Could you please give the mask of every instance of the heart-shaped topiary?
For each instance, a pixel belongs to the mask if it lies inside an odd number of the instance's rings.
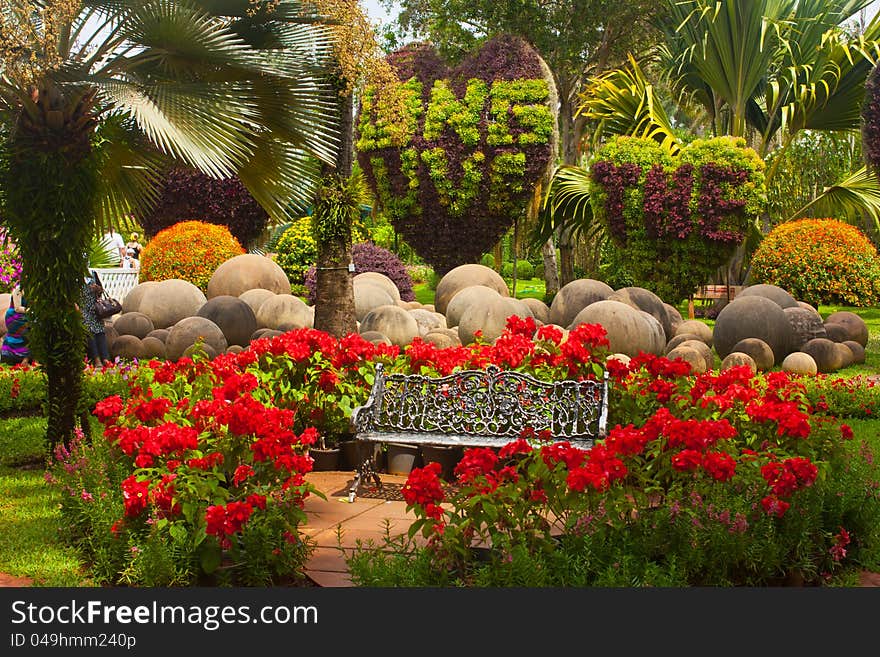
[[[371,88],[365,89],[357,122],[357,158],[377,199],[394,227],[418,254],[441,275],[461,264],[479,261],[482,254],[489,251],[533,199],[536,188],[553,164],[558,141],[556,126],[556,92],[549,69],[532,47],[516,36],[498,36],[487,42],[478,52],[450,71],[430,45],[415,44],[388,56],[402,83],[396,90]],[[396,119],[392,108],[403,109],[404,120]]]

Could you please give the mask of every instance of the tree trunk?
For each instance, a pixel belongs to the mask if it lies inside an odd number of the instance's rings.
[[[554,242],[552,237],[543,244],[541,249],[544,268],[545,292],[545,299],[551,299],[559,292],[559,279],[557,267],[556,251]]]
[[[565,84],[559,89],[560,105],[559,125],[560,129],[560,147],[562,162],[569,165],[576,165],[579,159],[578,148],[579,131],[577,123],[574,117],[574,95],[570,84]],[[559,285],[563,286],[575,279],[574,262],[574,245],[570,230],[563,230],[558,233],[557,238],[559,249]]]

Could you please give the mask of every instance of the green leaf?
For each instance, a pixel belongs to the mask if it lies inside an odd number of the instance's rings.
[[[207,574],[212,574],[220,565],[222,561],[222,553],[220,548],[217,544],[207,542],[202,544],[199,550],[199,562],[203,571]]]

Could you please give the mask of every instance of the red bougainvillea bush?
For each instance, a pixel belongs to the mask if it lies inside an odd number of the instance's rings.
[[[742,368],[694,377],[684,362],[641,356],[625,367],[612,362],[611,434],[588,452],[542,437],[513,443],[498,454],[491,450],[470,451],[458,467],[458,486],[453,494],[439,482],[434,465],[414,472],[403,493],[421,519],[411,529],[428,537],[428,548],[403,547],[396,557],[363,551],[352,562],[352,574],[366,584],[378,569],[397,582],[538,585],[764,583],[796,571],[812,582],[854,561],[876,537],[880,512],[868,453],[850,445],[851,432],[830,416],[822,394],[781,373],[755,377]],[[339,339],[309,328],[254,342],[248,350],[215,358],[143,363],[132,372],[127,391],[100,401],[93,411],[104,427],[103,435],[59,449],[49,477],[63,489],[62,513],[72,542],[81,548],[97,582],[145,585],[237,584],[261,585],[299,580],[312,546],[302,531],[304,500],[316,491],[304,477],[312,467],[308,446],[350,432],[351,409],[367,400],[376,361],[393,371],[439,374],[492,364],[549,379],[595,377],[608,352],[603,328],[582,324],[564,339],[560,330],[513,317],[496,343],[444,349],[417,340],[404,349],[372,344],[355,334]],[[472,547],[481,540],[492,549],[481,555]],[[396,568],[376,564],[390,558],[402,560]]]

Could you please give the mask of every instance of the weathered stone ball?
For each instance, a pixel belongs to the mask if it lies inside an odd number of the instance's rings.
[[[659,355],[664,353],[665,349],[666,341],[665,333],[662,325],[656,317],[645,311],[637,309],[645,321],[652,339],[651,353]]]
[[[713,329],[702,321],[696,320],[685,320],[679,324],[675,332],[676,337],[683,334],[692,334],[697,336],[697,338],[704,342],[709,346],[713,346]]]
[[[239,297],[224,295],[219,295],[208,300],[200,309],[197,315],[213,321],[220,328],[229,345],[235,344],[243,347],[248,345],[251,334],[256,330],[257,326],[256,316],[250,306]]]
[[[430,331],[422,338],[426,343],[430,343],[441,349],[460,346],[461,343],[457,336],[450,336],[447,332],[434,331]]]
[[[446,328],[446,318],[441,314],[428,311],[423,308],[409,310],[411,315],[415,318],[419,327],[420,335],[424,336],[433,329],[440,328]]]
[[[113,347],[109,350],[111,357],[125,359],[142,359],[144,356],[143,347],[141,339],[132,335],[119,335],[113,342]]]
[[[458,291],[466,287],[477,285],[482,285],[493,289],[503,296],[509,296],[507,285],[502,276],[492,269],[479,264],[464,264],[453,269],[444,275],[439,282],[436,289],[434,302],[436,311],[446,315],[447,306]]]
[[[505,328],[509,317],[515,315],[521,317],[531,317],[531,312],[526,305],[512,298],[503,296],[490,297],[486,304],[472,304],[467,310],[458,325],[458,335],[463,346],[475,342],[477,330],[482,331],[483,341],[492,342],[499,337]]]
[[[705,363],[704,371],[709,371],[715,368],[715,355],[711,347],[710,347],[700,340],[696,339],[682,341],[678,346],[681,347],[687,347],[695,350],[703,356]]]
[[[608,299],[615,291],[604,282],[593,279],[576,279],[563,286],[554,297],[550,306],[550,318],[548,323],[556,324],[565,327],[570,327],[579,312],[594,302]]]
[[[847,367],[853,364],[854,360],[854,355],[851,349],[845,344],[841,342],[837,342],[835,347],[839,353],[841,361],[841,368]]]
[[[402,347],[410,343],[419,333],[419,327],[414,317],[407,311],[395,305],[387,305],[378,307],[366,315],[360,326],[361,335],[369,331],[375,331],[384,335],[395,345]]]
[[[255,316],[260,306],[268,299],[276,295],[274,292],[260,288],[256,288],[242,293],[237,297],[249,305]]]
[[[109,353],[112,353],[112,346],[115,340],[118,338],[119,334],[113,326],[112,324],[105,324],[105,336]]]
[[[782,308],[796,307],[798,303],[791,294],[779,286],[768,284],[751,285],[745,288],[736,295],[735,299],[751,296],[760,296],[768,299],[776,303]]]
[[[531,297],[525,298],[520,300],[527,305],[531,311],[534,318],[544,324],[550,323],[550,308],[544,302],[539,299]]]
[[[126,294],[122,301],[122,313],[135,312],[139,311],[139,306],[144,293],[151,287],[159,284],[159,281],[146,281],[138,284]]]
[[[670,338],[676,335],[678,327],[684,320],[678,309],[670,304],[664,302],[664,308],[666,309],[667,321],[671,329]]]
[[[237,354],[242,352],[245,348],[240,345],[234,344],[228,346],[226,352],[228,354]]]
[[[827,322],[823,325],[826,333],[825,337],[834,342],[840,343],[850,339],[850,334],[846,327],[842,324],[832,322],[830,323]]]
[[[798,307],[799,307],[812,312],[821,317],[817,308],[810,304],[806,302],[802,301],[797,301]]]
[[[266,328],[259,328],[252,334],[250,338],[250,342],[263,338],[269,338],[278,336],[283,334],[281,330]]]
[[[142,352],[144,358],[153,358],[161,360],[165,360],[167,356],[166,351],[165,343],[161,340],[155,337],[146,336],[142,340]]]
[[[208,284],[207,291],[207,298],[225,295],[238,297],[246,291],[258,288],[268,290],[278,294],[290,294],[291,286],[288,278],[284,271],[275,261],[263,255],[247,253],[235,256],[224,262],[215,270]]]
[[[740,366],[748,366],[754,374],[758,371],[757,365],[753,358],[749,355],[741,352],[731,352],[722,360],[720,369],[724,370]]]
[[[801,375],[815,375],[818,371],[817,363],[811,355],[805,352],[797,351],[788,355],[782,362],[781,369],[785,372]]]
[[[431,312],[438,312],[436,309],[434,304],[422,304],[422,308]]]
[[[681,359],[687,362],[691,365],[692,373],[701,374],[707,371],[704,356],[696,350],[688,346],[679,345],[667,354],[666,357],[671,360]]]
[[[125,313],[116,316],[113,325],[119,335],[133,335],[141,339],[145,338],[154,328],[153,324],[149,317],[137,311]]]
[[[859,315],[849,311],[837,311],[828,316],[825,320],[826,328],[829,323],[842,324],[847,330],[848,337],[846,339],[855,341],[865,347],[869,338],[867,325]]]
[[[378,307],[386,305],[395,305],[396,301],[388,292],[387,288],[371,279],[366,279],[359,284],[353,287],[353,292],[355,307],[355,313],[357,321],[362,321],[367,314]]]
[[[657,319],[663,327],[664,335],[664,343],[673,336],[672,323],[663,300],[651,291],[641,287],[626,287],[617,290],[608,297],[609,299],[621,301],[648,313]]]
[[[842,343],[848,347],[853,354],[853,364],[861,364],[866,362],[866,348],[857,342],[851,340],[847,340]]]
[[[360,333],[361,337],[376,345],[380,344],[391,345],[391,341],[388,337],[381,333],[376,331],[365,331],[367,332]]]
[[[781,363],[782,359],[791,351],[791,328],[782,307],[768,298],[759,295],[743,296],[738,295],[732,302],[723,308],[716,319],[713,334],[714,348],[722,359],[734,350],[735,344],[746,338],[757,338],[763,340],[772,350],[777,363]]]
[[[374,272],[363,272],[356,275],[352,278],[352,283],[355,291],[360,284],[367,283],[377,286],[385,290],[395,304],[401,300],[400,291],[392,279],[386,275],[379,272]]]
[[[792,331],[792,338],[791,349],[798,349],[809,340],[820,337],[828,337],[820,315],[812,309],[806,309],[800,306],[785,308],[783,313],[785,313]]]
[[[622,302],[610,300],[601,300],[590,304],[581,310],[572,322],[574,326],[584,323],[601,325],[605,328],[610,345],[609,351],[613,353],[623,353],[632,357],[637,356],[640,352],[655,353],[656,346],[655,337],[650,326],[639,311]]]
[[[313,317],[307,305],[299,298],[290,294],[277,294],[262,303],[256,313],[256,328],[267,328],[282,330],[282,324],[292,327],[305,328],[312,326]]]
[[[828,373],[833,372],[841,368],[843,361],[840,353],[836,348],[836,343],[826,338],[815,338],[801,347],[801,351],[811,356],[816,364],[818,373]]]
[[[456,293],[447,305],[446,313],[445,314],[447,327],[457,327],[463,317],[472,306],[478,307],[487,304],[491,301],[501,296],[496,290],[480,285],[475,285],[463,288]]]
[[[181,356],[182,357],[192,358],[197,352],[200,352],[206,356],[209,360],[215,358],[218,354],[224,352],[219,352],[212,346],[205,343],[198,345],[191,345],[185,349]]]
[[[416,301],[401,301],[396,301],[396,305],[406,310],[419,309],[425,307],[420,302]]]
[[[732,349],[733,352],[738,352],[747,354],[752,357],[759,371],[767,371],[772,368],[776,360],[775,354],[770,346],[764,341],[758,338],[744,338],[735,344]]]
[[[691,333],[681,333],[671,338],[667,343],[663,353],[667,353],[685,341],[696,340],[703,342],[698,335]]]
[[[211,347],[216,355],[224,352],[228,346],[227,340],[219,326],[209,319],[198,316],[183,318],[171,328],[165,342],[167,359],[175,361],[183,356],[187,348],[195,344],[197,340],[201,338],[203,342]]]
[[[138,306],[138,311],[149,317],[153,324],[153,328],[169,328],[184,318],[195,316],[200,308],[207,300],[201,290],[190,282],[179,279],[167,279],[150,286],[144,291]]]

